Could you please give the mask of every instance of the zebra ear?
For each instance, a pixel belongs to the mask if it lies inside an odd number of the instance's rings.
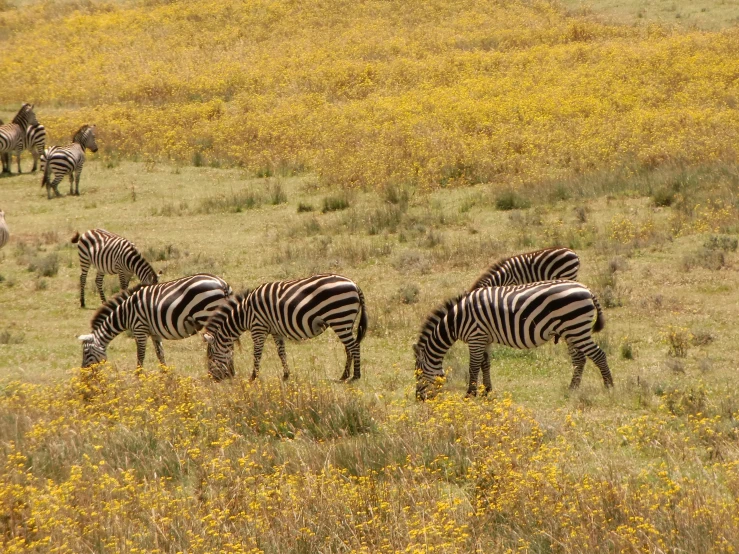
[[[87,342],[93,340],[94,336],[93,334],[89,334],[85,335],[81,335],[76,338],[82,342]]]

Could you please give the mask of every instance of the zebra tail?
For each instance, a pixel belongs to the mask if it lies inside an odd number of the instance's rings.
[[[71,243],[75,244],[79,242],[80,236],[79,232],[75,232],[74,236],[71,239]]]
[[[593,332],[598,332],[604,329],[605,325],[605,318],[600,305],[598,301],[596,296],[592,293],[592,298],[597,312],[596,319],[593,328]]]
[[[45,164],[44,171],[42,179],[41,188],[45,186],[49,186],[50,184],[49,178],[50,170],[50,164],[48,159],[47,159]]]
[[[358,345],[362,341],[367,330],[368,324],[369,323],[368,318],[364,295],[359,287],[357,287],[360,302],[360,306],[361,314],[360,321],[357,330],[357,335],[356,342]]]

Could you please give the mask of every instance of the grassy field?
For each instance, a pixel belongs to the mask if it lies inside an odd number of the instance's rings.
[[[655,544],[695,551],[728,551],[738,538],[734,521],[736,428],[739,393],[735,379],[737,347],[737,168],[726,165],[618,176],[612,174],[544,185],[527,193],[479,186],[424,194],[392,187],[381,193],[326,189],[311,176],[254,178],[240,171],[99,160],[84,169],[81,197],[47,201],[36,174],[2,178],[3,208],[14,239],[0,254],[0,332],[5,395],[1,408],[7,484],[0,499],[25,527],[4,526],[6,548],[50,544],[97,550],[236,551],[246,547],[271,551],[411,550],[432,547],[440,551],[521,548],[532,552],[597,550],[642,551]],[[144,375],[135,376],[135,342],[121,335],[109,347],[111,365],[95,376],[77,369],[82,351],[74,336],[85,332],[97,299],[88,285],[88,310],[78,308],[78,264],[70,235],[98,225],[130,237],[167,279],[204,270],[224,276],[236,290],[270,280],[332,270],[356,279],[366,294],[372,326],[362,347],[363,379],[351,386],[335,383],[343,368],[343,348],[332,334],[287,348],[294,378],[281,385],[279,359],[269,343],[259,384],[248,385],[252,351],[247,337],[237,359],[237,380],[214,386],[206,378],[203,343],[197,338],[164,344],[172,369],[160,372],[150,346]],[[607,328],[599,337],[616,379],[616,390],[607,394],[593,365],[588,364],[581,391],[567,392],[571,371],[565,347],[551,345],[529,352],[493,348],[493,398],[465,402],[467,350],[459,345],[447,356],[448,381],[441,399],[424,405],[415,403],[411,347],[424,316],[443,299],[468,287],[483,267],[503,254],[555,244],[572,245],[582,256],[581,280],[596,291],[607,308]],[[121,518],[113,517],[127,479],[135,489]],[[236,494],[247,482],[267,497],[249,501]],[[707,509],[700,524],[712,532],[697,534],[693,509]],[[624,511],[595,517],[607,500]],[[55,530],[53,514],[65,514],[64,534]],[[267,494],[271,487],[283,492],[279,503]],[[107,278],[107,293],[115,292],[115,278]],[[205,517],[217,508],[221,520]],[[494,485],[486,471],[499,474]]]
[[[40,175],[0,176],[0,201],[12,241],[0,251],[0,550],[7,552],[270,552],[610,552],[736,552],[739,547],[739,329],[739,167],[736,160],[739,44],[735,2],[435,2],[212,2],[0,0],[0,118],[8,122],[22,101],[33,101],[53,143],[63,143],[85,121],[98,124],[100,150],[84,167],[79,196],[47,201]],[[332,333],[286,347],[292,376],[286,383],[273,343],[267,342],[260,380],[250,384],[252,345],[246,336],[236,354],[236,379],[216,384],[207,378],[204,343],[197,337],[163,344],[171,367],[158,367],[150,342],[144,370],[136,371],[134,339],[124,333],[111,343],[105,367],[81,370],[81,335],[99,303],[89,276],[86,309],[79,309],[79,266],[71,235],[99,226],[134,241],[164,280],[198,272],[217,273],[237,291],[268,281],[333,271],[356,280],[366,296],[371,325],[362,346],[362,380],[338,384],[345,352]],[[491,347],[492,395],[465,400],[468,354],[459,344],[446,356],[443,392],[431,402],[416,403],[412,347],[425,316],[443,300],[466,289],[486,266],[502,256],[553,245],[574,247],[582,259],[580,278],[605,306],[606,329],[597,336],[614,374],[615,388],[608,392],[589,361],[579,391],[568,391],[572,370],[564,344],[524,352]],[[117,278],[108,276],[106,294],[117,292]]]

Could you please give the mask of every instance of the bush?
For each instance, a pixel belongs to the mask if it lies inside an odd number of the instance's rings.
[[[346,194],[340,194],[340,195],[325,197],[323,201],[323,207],[322,212],[324,213],[344,210],[348,208],[350,204],[348,198]]]
[[[302,202],[298,204],[297,211],[298,213],[311,212],[315,210],[314,206],[310,204],[306,204]]]
[[[287,202],[287,196],[280,182],[276,182],[270,187],[269,194],[269,203],[272,205],[277,205],[282,204]]]
[[[215,213],[238,213],[261,206],[262,202],[262,198],[257,194],[252,191],[245,190],[239,192],[226,195],[207,198],[201,201],[198,212],[206,214]]]
[[[514,190],[503,191],[496,199],[495,204],[496,209],[502,211],[507,211],[517,209],[524,209],[530,207],[531,203],[529,200],[521,196]]]
[[[52,253],[46,256],[34,258],[30,263],[28,267],[28,271],[36,272],[41,277],[52,277],[57,275],[59,267],[59,261],[56,253]]]

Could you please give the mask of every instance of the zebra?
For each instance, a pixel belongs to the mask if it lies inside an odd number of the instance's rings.
[[[22,173],[20,161],[21,153],[25,146],[25,138],[28,127],[32,125],[38,125],[32,104],[24,103],[10,124],[6,124],[0,125],[0,157],[2,157],[3,173],[11,173],[12,154],[15,153],[17,157],[18,174]]]
[[[448,301],[429,315],[414,346],[417,381],[416,395],[420,399],[425,399],[428,387],[439,377],[443,376],[443,357],[455,341],[461,340],[469,345],[470,357],[468,396],[474,396],[477,391],[477,379],[481,367],[486,394],[492,389],[488,367],[482,365],[483,355],[490,344],[495,343],[521,349],[530,349],[544,344],[556,334],[565,339],[574,367],[570,389],[576,389],[580,384],[586,358],[590,358],[598,367],[606,387],[613,387],[613,380],[604,352],[593,342],[591,334],[604,328],[605,320],[600,306],[594,294],[582,284],[572,281],[559,280],[522,285],[479,288]]]
[[[553,247],[521,254],[500,260],[494,263],[483,272],[476,280],[469,291],[484,287],[493,286],[518,285],[550,280],[576,280],[580,267],[580,261],[578,256],[573,250],[563,247]],[[483,358],[482,367],[484,371],[489,371],[489,354],[485,352]],[[556,345],[559,340],[559,336],[555,335],[553,340]]]
[[[106,350],[109,343],[118,335],[127,330],[131,330],[137,345],[137,367],[143,367],[147,337],[151,336],[159,363],[166,365],[161,339],[174,340],[187,338],[198,332],[214,312],[233,292],[230,286],[221,278],[207,274],[199,274],[168,282],[152,285],[139,284],[129,291],[123,291],[103,304],[97,311],[91,321],[92,334],[78,336],[83,348],[82,368],[107,360]]]
[[[9,230],[7,224],[5,220],[5,212],[2,210],[0,210],[0,249],[6,245],[9,240],[10,235]]]
[[[79,182],[81,173],[85,160],[85,150],[90,149],[94,154],[98,149],[94,136],[95,126],[83,125],[73,136],[71,145],[62,147],[56,146],[48,148],[41,157],[41,165],[43,169],[42,187],[47,186],[47,198],[51,200],[51,191],[53,187],[56,197],[61,197],[57,187],[65,175],[70,174],[70,195],[79,195]],[[50,175],[54,173],[54,180],[50,181]]]
[[[135,274],[143,284],[149,285],[158,283],[157,274],[153,268],[130,241],[120,236],[102,229],[91,229],[80,235],[77,231],[70,241],[77,245],[81,268],[80,283],[80,307],[85,308],[85,288],[87,275],[91,266],[97,270],[95,282],[102,302],[106,301],[103,289],[104,274],[118,274],[121,290],[125,290],[128,286],[131,277]]]
[[[549,280],[576,280],[580,267],[580,261],[578,256],[572,249],[561,247],[554,247],[521,254],[500,260],[489,267],[477,278],[470,291],[484,287],[523,284]]]
[[[2,167],[2,173],[6,173],[9,172],[9,155],[7,152],[3,152],[1,153],[0,154],[0,160]],[[1,128],[4,124],[4,123],[2,119],[0,119],[0,126]]]
[[[322,274],[300,279],[265,283],[230,300],[217,311],[206,325],[203,337],[208,344],[207,348],[208,372],[216,380],[234,376],[233,355],[233,345],[246,330],[250,330],[254,345],[254,366],[251,379],[257,379],[263,347],[267,335],[272,335],[283,367],[283,379],[290,378],[285,351],[285,338],[296,340],[309,339],[321,334],[327,327],[331,327],[344,345],[347,357],[341,380],[348,380],[353,362],[353,380],[360,379],[360,344],[368,327],[368,316],[362,291],[351,279],[334,274]],[[359,318],[356,339],[353,334],[353,326]]]
[[[24,149],[31,151],[33,158],[33,167],[31,172],[37,172],[38,163],[45,150],[46,136],[46,130],[44,126],[40,124],[36,125],[30,125],[26,130],[24,141]]]

